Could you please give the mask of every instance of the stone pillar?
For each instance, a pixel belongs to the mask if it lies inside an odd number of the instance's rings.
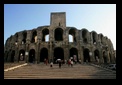
[[[64,60],[68,60],[69,56],[69,50],[70,49],[66,48],[64,50]]]
[[[15,60],[17,62],[19,62],[18,55],[19,49],[18,51],[18,46],[16,46],[15,50],[16,48],[15,53],[14,61]]]
[[[26,45],[26,46],[25,58],[26,56],[25,60],[27,64],[29,60],[29,43],[30,45],[29,40]]]
[[[38,42],[37,45],[37,64],[40,63],[40,42]]]
[[[83,53],[84,47],[82,46],[80,46],[81,50],[79,52],[81,60],[81,65],[83,62],[84,58]]]
[[[99,53],[100,58],[99,61],[100,65],[102,63],[104,63],[103,55],[102,48]]]
[[[49,58],[49,62],[50,64],[51,60],[53,60],[53,53],[52,46],[52,42],[50,42],[49,53],[50,54]]]
[[[108,50],[107,53],[108,63],[112,63],[110,61],[110,57],[109,52]]]

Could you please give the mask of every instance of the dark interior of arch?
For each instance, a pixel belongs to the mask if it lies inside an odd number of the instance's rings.
[[[49,35],[49,30],[47,29],[43,29],[42,32],[43,36],[42,34],[42,41],[46,41],[45,36],[48,35]]]
[[[6,51],[5,50],[4,57],[4,61],[6,62],[8,58],[8,53],[10,52]]]
[[[58,59],[64,60],[64,50],[62,48],[58,47],[54,49],[54,55],[55,59],[54,57],[54,62]]]
[[[23,31],[23,40],[22,40],[25,44],[26,42],[27,34],[26,30],[24,33]]]
[[[37,34],[36,30],[35,30],[32,35],[32,39],[31,42],[34,43],[35,41],[35,36],[37,36]]]
[[[47,48],[42,48],[40,51],[40,62],[44,62],[45,57],[47,60],[48,58],[48,52]]]
[[[90,62],[89,49],[85,49],[83,50],[84,62],[88,61],[89,62]]]
[[[78,52],[76,48],[71,48],[70,50],[70,54],[69,58],[74,56],[75,54],[76,56],[77,62],[78,60]]]
[[[100,57],[99,56],[99,52],[100,51],[96,50],[94,52],[95,61],[96,59],[96,55],[99,59]]]
[[[21,61],[25,60],[25,51],[23,49],[19,51],[19,60]],[[22,53],[22,57],[21,55]]]
[[[83,30],[82,33],[83,42],[86,43],[87,43],[87,34],[86,36],[87,30]]]
[[[29,52],[29,62],[32,63],[35,61],[35,50],[33,49],[32,48]]]
[[[58,41],[63,41],[63,30],[60,28],[56,28],[55,30],[55,34],[54,37],[55,35],[55,40]]]
[[[103,36],[102,34],[100,35],[101,43],[103,43],[103,38],[102,40]]]
[[[11,54],[11,58],[10,62],[14,62],[15,50],[13,50]]]
[[[73,42],[76,42],[76,36],[75,38],[76,34],[76,29],[73,29],[73,28],[69,30],[69,34],[73,36]]]
[[[96,42],[96,34],[97,33],[93,32],[92,36],[93,40],[93,43]]]

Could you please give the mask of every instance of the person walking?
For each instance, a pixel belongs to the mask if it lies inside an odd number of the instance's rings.
[[[69,67],[71,63],[71,59],[69,59],[68,61],[68,65]]]
[[[73,60],[71,60],[71,67],[73,67]]]
[[[61,68],[61,65],[62,63],[60,59],[59,64],[59,68]]]

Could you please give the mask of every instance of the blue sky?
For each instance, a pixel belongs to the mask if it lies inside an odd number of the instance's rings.
[[[50,25],[50,13],[53,12],[66,12],[66,26],[72,26],[77,28],[78,29],[86,28],[90,32],[94,30],[95,31],[99,34],[100,33],[104,34],[103,35],[108,37],[112,41],[115,51],[116,49],[116,4],[4,4],[4,45],[6,41],[11,35],[13,35],[17,32],[25,30],[30,30],[39,26]]]

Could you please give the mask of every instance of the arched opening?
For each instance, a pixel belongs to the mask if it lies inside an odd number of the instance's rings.
[[[32,48],[29,52],[29,62],[32,63],[35,61],[35,50],[33,49]]]
[[[54,49],[54,64],[56,60],[59,59],[64,60],[64,50],[62,48],[58,47]]]
[[[55,31],[55,36],[54,34],[55,38],[55,41],[63,41],[63,30],[60,28],[56,28]]]
[[[47,29],[43,29],[42,32],[43,36],[42,34],[42,41],[46,41],[45,42],[49,41],[49,30]]]
[[[90,58],[89,51],[90,53],[89,49],[86,48],[83,50],[84,62],[90,62]]]
[[[73,42],[73,37],[70,33],[69,36],[69,42]]]
[[[19,52],[19,59],[17,60],[21,61],[24,61],[25,59],[25,52],[22,48]]]
[[[93,31],[92,34],[93,44],[96,44],[97,39],[97,35],[96,32]]]
[[[104,62],[106,65],[107,62],[107,58],[106,53],[107,52],[103,51],[103,56]]]
[[[33,31],[32,36],[31,43],[36,43],[37,41],[37,31],[35,31],[37,30]]]
[[[25,44],[26,43],[27,33],[28,32],[24,31],[23,34],[22,44]]]
[[[94,56],[96,62],[98,58],[99,59],[100,59],[99,55],[99,51],[96,49],[94,52]]]
[[[88,43],[87,34],[87,30],[83,29],[82,32],[83,43]]]
[[[101,33],[100,36],[101,44],[103,44],[103,35]]]
[[[44,62],[44,59],[48,59],[48,49],[46,48],[42,48],[40,51],[40,62]]]
[[[73,59],[77,60],[78,63],[78,50],[75,48],[71,48],[70,50],[70,54],[69,58],[73,57]]]
[[[14,62],[15,52],[15,50],[12,50],[11,57],[11,58],[10,62]]]
[[[18,42],[18,34],[16,32],[15,37],[15,42]]]
[[[49,42],[49,34],[45,36],[46,40],[44,41]]]
[[[69,35],[72,36],[72,41],[75,42],[76,42],[76,29],[75,28],[71,28],[69,31]],[[69,39],[70,39],[70,38],[69,37]]]

